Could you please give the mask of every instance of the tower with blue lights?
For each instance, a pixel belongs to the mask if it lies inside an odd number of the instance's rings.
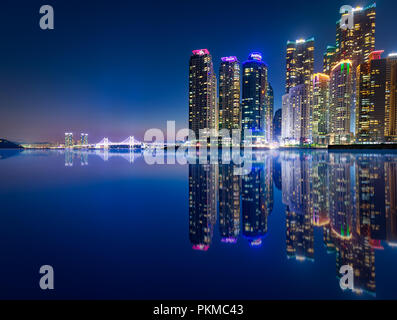
[[[262,59],[262,53],[254,52],[249,55],[248,60],[244,62],[242,67],[243,71],[242,80],[242,130],[252,130],[252,138],[253,142],[266,142],[266,131],[267,127],[266,122],[266,117],[265,113],[267,100],[268,80],[268,67]],[[243,137],[246,139],[249,137]]]

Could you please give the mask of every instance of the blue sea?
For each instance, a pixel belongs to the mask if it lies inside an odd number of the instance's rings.
[[[0,299],[322,299],[397,299],[397,153],[389,151],[265,151],[256,153],[249,173],[236,176],[235,165],[220,162],[216,164],[147,164],[143,152],[97,151],[30,151],[2,150],[0,156]],[[39,271],[42,265],[51,265],[54,271],[54,290],[42,290],[38,284],[42,275]],[[340,285],[340,267],[350,265],[354,271],[354,287],[343,291]]]

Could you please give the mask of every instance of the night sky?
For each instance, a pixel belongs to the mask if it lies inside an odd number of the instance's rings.
[[[339,8],[344,4],[366,6],[374,1],[296,1],[218,1],[214,0],[148,1],[106,0],[100,1],[54,0],[2,0],[0,14],[0,37],[1,41],[0,60],[0,137],[19,142],[62,141],[65,131],[71,131],[78,135],[82,132],[89,133],[89,142],[96,142],[106,135],[113,141],[122,140],[131,134],[141,139],[147,128],[165,128],[167,120],[175,120],[178,128],[188,127],[188,61],[192,49],[208,48],[214,60],[217,75],[221,56],[235,55],[243,62],[251,51],[260,51],[269,67],[269,78],[275,93],[275,109],[281,108],[281,97],[284,93],[284,82],[286,41],[315,36],[315,72],[321,71],[323,53],[327,44],[335,44],[335,23],[339,16]],[[386,54],[397,50],[396,16],[397,2],[390,0],[378,0],[377,5],[376,48],[385,50]],[[39,7],[46,4],[53,5],[55,13],[55,30],[44,31],[39,28]]]

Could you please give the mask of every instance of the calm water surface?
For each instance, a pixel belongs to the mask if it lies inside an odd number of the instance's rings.
[[[0,298],[71,299],[121,298],[126,299],[391,299],[397,299],[397,153],[371,151],[355,153],[317,151],[270,151],[256,154],[250,174],[241,177],[235,176],[231,165],[147,165],[141,153],[93,152],[19,151],[0,151]],[[46,264],[53,266],[55,273],[55,291],[42,291],[39,287],[39,267]],[[339,285],[339,268],[348,263],[355,269],[354,291],[342,291]]]

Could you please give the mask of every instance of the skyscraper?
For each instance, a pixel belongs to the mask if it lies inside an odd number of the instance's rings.
[[[266,124],[265,110],[266,108],[268,84],[268,70],[267,65],[263,62],[261,53],[254,52],[249,55],[248,60],[243,63],[242,100],[242,128],[252,130],[252,137],[254,142],[257,141],[265,142],[267,125]]]
[[[282,127],[281,142],[285,144],[289,144],[289,143],[293,138],[293,112],[292,107],[290,103],[290,95],[289,93],[282,96]]]
[[[329,110],[330,112],[329,119],[330,139],[329,144],[350,144],[353,140],[353,136],[351,126],[351,116],[354,111],[353,107],[354,105],[353,76],[354,71],[352,68],[352,62],[349,60],[342,60],[332,69],[330,79],[330,103]]]
[[[82,133],[81,132],[80,140],[80,144],[83,146],[87,146],[88,144],[88,134]]]
[[[386,99],[385,122],[385,136],[387,141],[397,142],[397,53],[389,54],[387,59],[386,74]]]
[[[237,129],[241,129],[241,119],[240,96],[240,64],[236,57],[225,57],[221,58],[222,61],[220,66],[219,75],[219,129],[225,129],[230,130]]]
[[[285,130],[287,135],[283,135],[284,142],[288,141],[293,144],[311,143],[310,101],[309,103],[310,84],[314,70],[314,37],[306,40],[302,39],[287,42],[286,67],[286,94],[290,94],[290,98],[283,97],[283,120],[285,115],[285,125],[294,127]],[[288,99],[289,105],[286,104]]]
[[[391,55],[383,59],[381,58],[382,50],[378,51],[373,51],[369,56],[368,62],[365,62],[358,66],[357,71],[357,94],[356,117],[356,138],[358,143],[377,143],[385,141],[397,141],[396,136],[396,105],[397,56]]]
[[[323,73],[329,75],[332,69],[336,63],[336,57],[337,59],[336,52],[336,47],[334,46],[329,46],[331,45],[327,46],[326,52],[324,53],[323,64]]]
[[[290,89],[298,85],[303,84],[309,86],[310,84],[311,77],[314,72],[314,37],[306,40],[301,39],[294,41],[287,41],[286,68],[286,93],[289,93]]]
[[[375,3],[364,8],[358,7],[353,10],[354,28],[343,30],[340,26],[340,21],[337,21],[336,26],[336,51],[337,61],[344,60],[351,60],[355,68],[360,64],[369,60],[370,53],[375,50],[375,31],[376,9],[376,5]],[[344,14],[342,14],[343,19]]]
[[[207,134],[212,129],[217,129],[218,125],[218,114],[216,96],[217,92],[216,79],[213,66],[212,57],[207,49],[201,49],[192,51],[189,63],[189,129],[193,130],[198,140],[200,130],[205,130]]]
[[[384,51],[375,51],[370,54],[368,62],[364,62],[357,67],[357,94],[356,117],[356,140],[360,143],[369,143],[384,142],[385,125],[385,116],[386,102],[385,98],[386,92],[386,79],[387,59],[381,59],[381,53]]]
[[[278,142],[280,142],[282,130],[282,109],[278,109],[275,113],[274,115],[273,122],[273,141]]]
[[[73,142],[73,133],[65,133],[65,148],[69,148],[73,147],[74,143]]]
[[[303,144],[310,143],[312,139],[310,117],[310,104],[308,90],[310,89],[304,84],[300,84],[290,89],[288,94],[283,96],[282,127],[282,139],[285,144]]]
[[[266,129],[265,127],[266,137],[266,141],[269,143],[273,142],[273,120],[274,100],[274,92],[272,87],[270,83],[268,83],[267,97],[267,101],[265,109],[265,123]]]
[[[311,123],[313,142],[320,145],[327,145],[328,121],[329,99],[329,84],[330,78],[327,74],[318,73],[313,75],[312,86],[311,91]]]

